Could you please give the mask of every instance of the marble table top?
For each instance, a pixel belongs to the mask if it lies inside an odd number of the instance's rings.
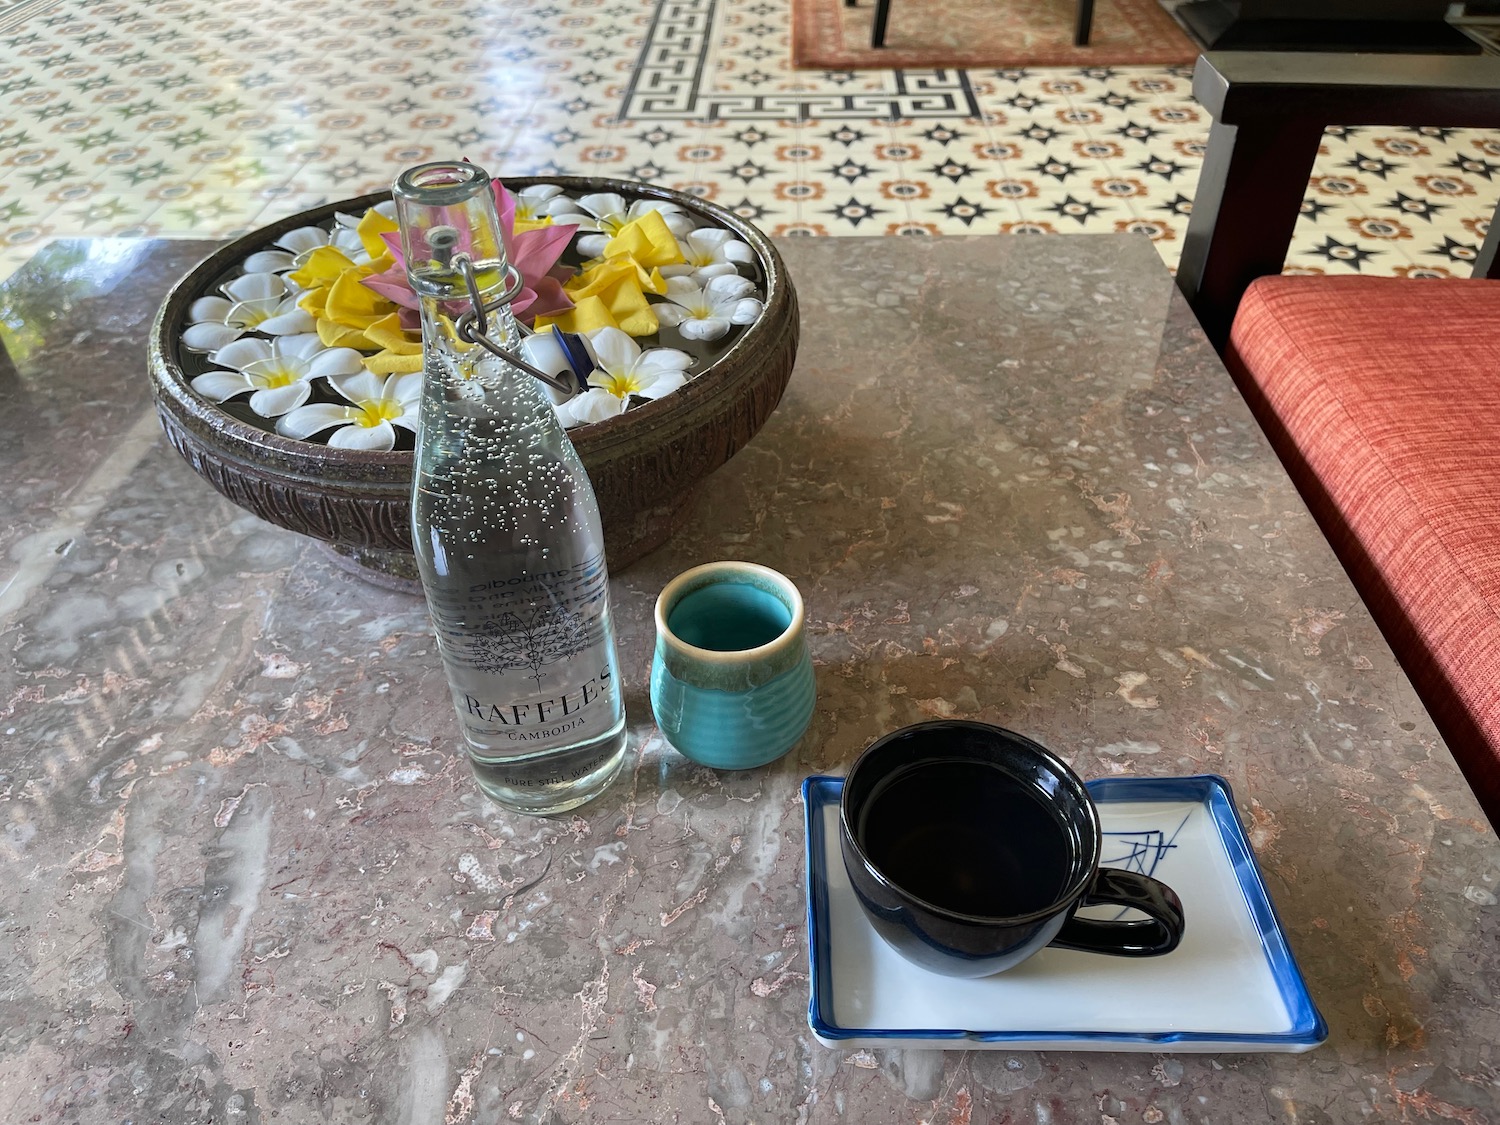
[[[1135,1122],[1492,1120],[1497,1106],[1500,849],[1428,719],[1146,239],[1078,237],[790,240],[782,245],[803,305],[802,348],[789,392],[763,432],[709,482],[685,531],[613,579],[633,742],[623,777],[596,803],[556,821],[510,817],[477,795],[462,757],[422,600],[368,585],[333,565],[311,542],[258,521],[221,498],[164,443],[152,413],[144,363],[146,330],[167,286],[207,249],[188,243],[55,243],[0,290],[0,992],[0,1120],[79,1123],[460,1122]],[[1216,773],[1228,778],[1307,984],[1331,1027],[1327,1044],[1303,1056],[830,1050],[809,1033],[801,779],[841,771],[879,733],[934,715],[974,717],[1020,730],[1062,753],[1084,777]],[[809,736],[782,762],[743,774],[708,772],[661,746],[646,699],[652,599],[680,569],[715,558],[746,558],[787,572],[804,592],[820,702]]]

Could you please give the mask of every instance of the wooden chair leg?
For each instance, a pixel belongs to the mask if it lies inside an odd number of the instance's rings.
[[[1087,45],[1090,39],[1094,0],[1078,0],[1077,5],[1075,26],[1074,45],[1081,47]]]
[[[884,48],[890,0],[877,0],[872,35],[872,48]]]

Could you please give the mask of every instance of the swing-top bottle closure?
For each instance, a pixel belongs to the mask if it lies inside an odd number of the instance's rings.
[[[490,331],[490,315],[510,305],[523,289],[522,275],[506,258],[503,244],[482,248],[491,251],[476,262],[473,253],[461,248],[464,236],[457,226],[442,222],[425,227],[410,221],[401,223],[409,281],[417,295],[449,302],[466,298],[470,308],[454,321],[454,335],[461,341],[481,347],[525,373],[570,397],[577,389],[571,379],[543,371],[495,339]],[[408,169],[399,175],[392,190],[398,207],[417,210],[478,207],[483,215],[470,231],[497,230],[487,173],[473,165],[438,161]]]

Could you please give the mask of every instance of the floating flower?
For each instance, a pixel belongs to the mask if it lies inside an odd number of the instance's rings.
[[[393,202],[387,201],[373,207],[362,216],[336,213],[334,226],[326,230],[317,226],[299,227],[284,234],[272,244],[280,249],[260,252],[247,259],[245,265],[247,272],[285,272],[301,267],[313,251],[326,246],[332,246],[356,263],[381,256],[382,248],[371,248],[359,229],[373,213],[394,225],[395,207]]]
[[[543,184],[525,188],[514,194],[514,230],[518,233],[541,228],[555,221],[570,221],[565,216],[582,213],[575,200],[563,194],[563,189],[556,185]],[[500,189],[500,183],[496,180],[495,187]],[[501,192],[497,191],[497,202]]]
[[[309,333],[266,340],[256,338],[235,340],[213,354],[213,361],[233,370],[213,370],[193,378],[191,385],[194,391],[216,402],[222,402],[251,391],[250,408],[263,417],[278,417],[303,406],[311,395],[311,380],[320,377],[334,377],[360,372],[363,358],[359,352],[345,348],[325,349],[316,334]]]
[[[668,277],[691,275],[701,282],[716,276],[726,276],[738,273],[738,263],[752,264],[756,257],[748,244],[734,237],[733,232],[716,228],[700,228],[690,232],[678,242],[685,264],[662,266],[663,275]]]
[[[692,229],[693,219],[675,203],[653,200],[638,200],[627,205],[623,197],[614,193],[596,193],[581,197],[576,203],[584,214],[568,220],[577,224],[581,231],[597,232],[578,238],[577,249],[586,258],[594,258],[602,256],[608,243],[626,224],[650,211],[658,211],[673,234],[682,237]]]
[[[679,242],[660,212],[648,211],[624,225],[605,245],[603,255],[607,261],[623,255],[632,258],[638,265],[647,269],[674,267],[681,266],[685,261]]]
[[[202,297],[190,306],[188,314],[191,323],[181,336],[183,344],[194,351],[214,352],[252,330],[273,335],[292,335],[311,332],[315,326],[313,319],[298,307],[299,293],[274,273],[257,272],[244,275],[221,287],[224,297]]]
[[[332,447],[386,452],[395,446],[395,425],[416,432],[423,377],[418,373],[400,374],[383,377],[362,370],[329,377],[328,382],[350,405],[315,403],[298,408],[281,418],[276,427],[281,436],[302,440],[333,427],[326,443]]]
[[[373,350],[380,346],[365,334],[371,326],[396,314],[396,305],[361,283],[376,266],[367,264],[352,266],[342,272],[327,289],[318,325],[319,336],[330,346],[347,346]]]
[[[423,369],[423,348],[419,336],[414,340],[412,333],[404,329],[397,314],[393,313],[365,327],[363,336],[373,345],[381,349],[376,355],[365,357],[364,364],[367,370],[379,375],[419,372]]]
[[[687,353],[672,348],[652,348],[644,351],[628,334],[616,328],[602,328],[587,336],[595,362],[595,369],[588,379],[589,386],[607,391],[624,402],[631,394],[654,399],[676,390],[686,382],[685,370],[693,361]]]
[[[377,340],[366,334],[375,324],[400,324],[391,319],[398,314],[398,306],[379,292],[361,283],[391,267],[392,259],[386,254],[357,262],[339,248],[330,245],[314,249],[298,270],[290,275],[291,281],[307,290],[299,302],[301,308],[315,318],[318,336],[329,347],[352,347],[368,351],[389,350],[389,340]],[[395,223],[372,210],[361,219],[357,230],[365,251],[384,250]]]
[[[622,413],[626,407],[626,400],[604,389],[593,388],[578,396],[555,404],[555,411],[565,428],[602,421]]]
[[[676,327],[684,338],[702,341],[717,340],[726,335],[734,325],[752,324],[762,312],[762,302],[750,295],[755,287],[749,279],[735,275],[711,277],[701,289],[691,278],[674,277],[667,280],[667,303],[656,306],[655,311],[662,324]]]
[[[578,228],[575,223],[555,222],[527,230],[517,226],[519,201],[496,180],[493,186],[503,239],[510,264],[521,273],[523,290],[511,303],[512,312],[529,324],[538,316],[560,312],[572,307],[572,299],[564,290],[564,283],[571,279],[575,272],[571,267],[559,265],[559,260]]]
[[[647,336],[659,331],[659,321],[646,293],[661,295],[666,292],[666,284],[658,269],[645,270],[630,257],[622,255],[599,263],[585,271],[564,286],[575,307],[559,314],[537,317],[534,324],[538,330],[553,324],[565,331],[586,334],[606,327],[619,329],[632,336]]]

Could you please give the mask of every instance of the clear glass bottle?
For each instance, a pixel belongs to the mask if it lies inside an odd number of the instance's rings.
[[[541,816],[578,807],[604,790],[622,766],[627,737],[610,606],[601,521],[589,477],[538,381],[482,347],[459,338],[457,321],[472,305],[464,264],[486,303],[506,288],[506,262],[490,180],[483,170],[466,162],[421,165],[401,173],[394,188],[409,279],[422,304],[424,385],[413,477],[412,519],[415,554],[455,706],[479,788],[506,808]],[[513,352],[520,333],[507,305],[487,314],[487,336]]]

